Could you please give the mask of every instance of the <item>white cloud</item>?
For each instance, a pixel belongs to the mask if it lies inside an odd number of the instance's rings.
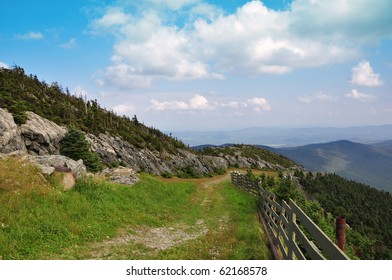
[[[126,64],[120,64],[112,66],[106,68],[102,78],[96,77],[96,80],[99,86],[104,86],[108,84],[113,85],[121,89],[138,88],[146,88],[150,87],[153,77],[147,75],[143,75],[134,68]],[[101,77],[102,75],[97,74]]]
[[[202,110],[209,109],[210,107],[207,99],[203,96],[199,95],[195,95],[190,99],[189,106],[190,109]]]
[[[187,101],[179,100],[159,101],[154,98],[150,99],[150,110],[161,112],[164,111],[186,111],[190,113],[201,112],[204,114],[221,115],[220,116],[237,114],[238,115],[244,115],[245,113],[254,112],[258,113],[264,111],[271,111],[271,106],[265,98],[255,97],[244,100],[228,100],[220,97],[219,101],[211,97],[212,101],[201,95],[196,94]]]
[[[9,69],[9,66],[5,63],[0,61],[0,68]]]
[[[316,101],[323,102],[335,102],[337,101],[337,97],[336,97],[322,93],[323,92],[319,92],[314,95],[308,95],[298,96],[297,98],[300,102],[307,103],[311,103]]]
[[[113,107],[113,111],[119,114],[131,113],[135,111],[135,106],[131,104],[120,104]]]
[[[364,102],[371,101],[375,99],[375,96],[373,95],[363,93],[358,91],[359,90],[353,89],[352,90],[350,93],[346,94],[347,97]]]
[[[156,111],[176,110],[180,111],[185,110],[207,110],[212,108],[209,104],[208,100],[203,96],[199,95],[194,95],[188,102],[182,101],[172,100],[174,101],[166,101],[160,102],[155,99],[151,99],[151,108]]]
[[[76,38],[72,38],[67,42],[65,43],[60,45],[60,47],[64,48],[65,49],[72,49],[77,47],[78,46]]]
[[[220,79],[229,74],[241,75],[284,74],[296,69],[316,67],[350,61],[358,58],[363,47],[385,38],[392,38],[392,30],[386,26],[392,26],[392,18],[389,13],[392,8],[392,0],[379,0],[376,6],[372,0],[334,0],[328,1],[294,0],[287,11],[276,11],[269,9],[260,1],[252,1],[247,3],[232,14],[225,15],[218,7],[208,4],[202,0],[149,0],[138,6],[138,13],[131,14],[126,11],[126,7],[112,7],[92,24],[95,33],[111,32],[117,40],[114,46],[114,53],[112,57],[112,65],[102,72],[100,79],[115,86],[130,88],[151,86],[152,81],[159,79],[179,80],[190,79]],[[119,68],[120,72],[113,74],[113,70]],[[161,7],[176,11],[175,13]]]
[[[265,98],[261,98],[255,97],[246,101],[251,106],[252,106],[254,111],[258,112],[265,111],[269,111],[271,110],[271,106],[270,106]]]
[[[363,86],[372,87],[382,86],[385,83],[380,79],[380,75],[375,73],[374,72],[369,62],[367,61],[362,61],[356,66],[352,68],[352,76],[351,83]]]
[[[188,110],[189,106],[188,103],[187,103],[183,101],[166,101],[160,102],[155,99],[151,99],[152,109],[156,111],[176,110]]]
[[[16,35],[17,40],[18,39],[25,40],[40,40],[44,38],[44,35],[42,33],[38,32],[31,32],[24,34],[20,34]]]
[[[118,7],[109,7],[106,12],[104,16],[99,19],[95,20],[92,25],[93,25],[93,28],[109,28],[115,26],[120,26],[125,24],[130,20],[130,16],[124,13],[123,9],[122,9]]]
[[[74,90],[73,91],[74,95],[77,96],[87,97],[90,94],[81,86],[76,86]]]

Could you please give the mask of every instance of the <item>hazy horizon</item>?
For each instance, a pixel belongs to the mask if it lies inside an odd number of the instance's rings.
[[[191,146],[208,145],[239,144],[262,145],[273,147],[296,147],[311,144],[327,143],[342,140],[346,140],[363,144],[372,144],[392,140],[392,123],[385,125],[364,126],[346,127],[252,127],[228,130],[193,131],[189,130],[185,131],[166,131],[164,132],[178,138],[186,144]]]

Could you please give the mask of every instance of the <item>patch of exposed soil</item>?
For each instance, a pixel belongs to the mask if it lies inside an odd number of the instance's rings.
[[[109,255],[114,248],[124,246],[131,244],[140,244],[154,251],[165,250],[183,243],[189,240],[197,239],[199,237],[207,233],[208,230],[202,219],[196,222],[194,226],[190,226],[183,224],[178,224],[172,227],[164,227],[156,228],[144,226],[133,227],[128,230],[133,233],[124,234],[114,238],[92,245],[93,249],[91,255],[93,259],[104,259]]]

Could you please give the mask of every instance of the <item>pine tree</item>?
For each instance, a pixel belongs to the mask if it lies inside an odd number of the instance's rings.
[[[88,171],[92,172],[96,172],[101,171],[103,167],[98,154],[94,153],[90,151],[90,145],[81,131],[70,125],[68,132],[65,136],[60,143],[60,152],[61,154],[70,158],[76,160],[82,159]]]

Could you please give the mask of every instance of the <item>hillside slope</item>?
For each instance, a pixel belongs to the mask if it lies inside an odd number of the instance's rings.
[[[165,134],[155,128],[146,126],[138,120],[136,115],[132,118],[117,115],[112,111],[101,107],[96,100],[92,101],[72,95],[55,82],[50,85],[40,81],[33,75],[26,75],[23,69],[17,66],[12,69],[0,69],[0,153],[9,153],[15,151],[20,151],[35,155],[60,154],[59,144],[71,125],[83,131],[92,151],[98,153],[103,164],[109,167],[121,165],[133,168],[136,172],[145,172],[157,175],[187,177],[199,177],[221,172],[231,165],[241,167],[273,165],[279,167],[279,161],[275,161],[279,156],[266,158],[261,156],[256,160],[248,155],[231,158],[220,156],[200,154],[189,148],[181,141]]]
[[[335,173],[346,178],[367,184],[377,188],[392,192],[392,150],[387,147],[387,143],[383,144],[366,145],[344,140],[321,144],[314,144],[293,148],[271,149],[271,150],[281,154],[295,161],[304,166],[307,170],[314,171],[319,171]]]

